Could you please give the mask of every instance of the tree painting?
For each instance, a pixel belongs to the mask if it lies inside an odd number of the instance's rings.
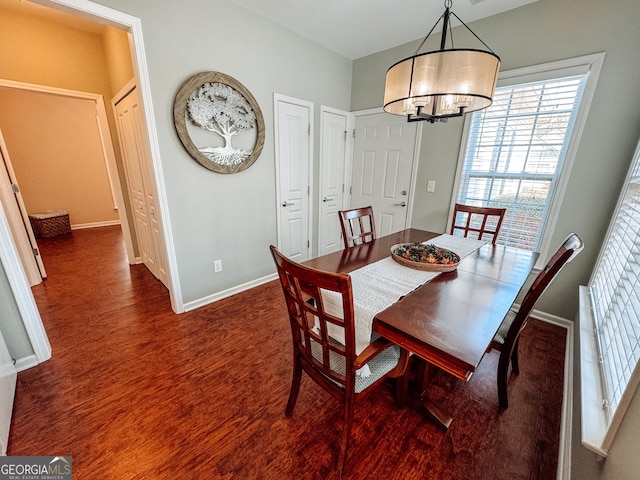
[[[224,140],[224,147],[203,147],[197,149],[209,159],[220,165],[236,165],[241,163],[251,155],[252,150],[239,149],[232,147],[232,138],[240,132],[253,128],[256,121],[255,113],[243,95],[229,85],[217,83],[206,83],[190,96],[187,105],[188,112],[191,119],[196,125],[221,136]]]

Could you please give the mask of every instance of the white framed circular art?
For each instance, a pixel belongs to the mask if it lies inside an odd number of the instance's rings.
[[[265,136],[263,116],[258,104],[253,96],[242,84],[232,77],[219,72],[201,72],[187,79],[180,88],[175,99],[173,113],[175,127],[181,142],[191,157],[206,168],[218,173],[228,174],[243,171],[254,163],[262,151]]]

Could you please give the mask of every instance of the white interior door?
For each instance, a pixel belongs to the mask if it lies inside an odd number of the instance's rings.
[[[345,168],[347,152],[348,112],[323,107],[321,114],[320,176],[319,211],[318,255],[323,255],[343,248],[338,211],[343,208],[345,187]]]
[[[148,268],[150,272],[164,284],[168,285],[168,279],[162,234],[158,212],[154,183],[151,178],[150,155],[146,140],[147,136],[143,121],[143,114],[137,87],[133,89],[115,104],[118,133],[134,217],[134,226],[137,238],[138,252],[143,264]]]
[[[414,170],[418,142],[416,122],[410,123],[403,117],[376,112],[376,113],[357,115],[355,119],[354,151],[352,173],[352,193],[350,207],[354,208],[372,205],[375,214],[376,228],[378,236],[383,236],[403,229],[407,227],[411,205]]]
[[[10,228],[28,280],[31,286],[41,283],[43,278],[47,278],[43,262],[38,250],[37,244],[19,188],[4,139],[0,130],[0,199],[8,220]]]
[[[276,170],[278,185],[278,245],[283,254],[296,261],[303,261],[310,258],[311,243],[310,203],[311,193],[311,162],[313,103],[276,94],[274,108],[276,129]]]
[[[15,391],[17,375],[15,367],[6,346],[1,331],[0,333],[0,456],[7,456],[7,451],[8,441]]]

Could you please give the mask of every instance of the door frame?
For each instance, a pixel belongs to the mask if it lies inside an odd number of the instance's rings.
[[[22,319],[34,353],[33,357],[17,359],[16,368],[18,372],[34,366],[51,358],[51,347],[41,317],[20,259],[19,254],[12,235],[4,208],[0,208],[0,260],[3,266],[14,296],[18,310]]]
[[[130,264],[136,263],[132,244],[132,240],[127,219],[124,199],[120,183],[113,180],[119,178],[112,140],[109,134],[109,127],[107,114],[103,96],[98,94],[22,82],[0,79],[0,87],[11,88],[85,100],[93,101],[95,104],[99,135],[114,207],[118,212],[128,259]]]
[[[412,161],[410,184],[410,190],[408,198],[407,212],[405,222],[405,228],[409,228],[412,219],[415,194],[417,182],[417,172],[419,164],[420,152],[421,144],[422,140],[423,122],[417,122],[415,142],[414,143],[414,153]],[[385,113],[381,106],[376,108],[368,109],[352,112],[352,129],[351,153],[349,157],[348,168],[348,185],[350,186],[348,200],[349,198],[349,209],[351,206],[351,190],[353,166],[355,151],[355,129],[357,117]]]
[[[151,151],[153,174],[158,195],[158,205],[165,245],[169,280],[168,287],[172,308],[177,314],[185,311],[178,275],[177,262],[169,218],[169,212],[160,156],[160,149],[152,103],[152,96],[144,46],[142,24],[139,18],[87,0],[33,0],[33,2],[58,10],[62,10],[74,15],[127,31],[130,35],[132,62],[137,76]],[[34,366],[51,357],[51,348],[34,298],[25,276],[13,239],[10,234],[5,212],[0,213],[0,256],[19,309],[21,316],[34,351],[34,358],[15,366],[19,371]]]
[[[46,271],[40,255],[35,237],[15,174],[11,161],[10,155],[3,136],[2,130],[0,128],[0,156],[2,160],[0,164],[0,197],[5,200],[4,210],[8,223],[14,234],[14,241],[20,256],[27,279],[31,286],[40,284],[46,276]]]
[[[276,201],[277,241],[279,249],[282,244],[282,232],[281,225],[282,215],[280,206],[282,202],[282,193],[280,190],[280,164],[278,156],[279,136],[279,102],[288,103],[309,109],[309,119],[310,125],[309,129],[308,156],[308,204],[306,213],[308,221],[308,237],[307,258],[311,258],[314,244],[313,239],[313,217],[312,213],[314,210],[313,171],[314,167],[313,155],[314,149],[314,103],[312,102],[292,97],[277,93],[274,93],[274,139],[275,155]]]

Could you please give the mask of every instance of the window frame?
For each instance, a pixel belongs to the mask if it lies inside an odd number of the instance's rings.
[[[599,267],[608,252],[607,245],[612,234],[617,231],[618,217],[624,205],[630,184],[636,170],[640,165],[640,141],[637,146],[608,228],[587,286],[579,286],[580,306],[579,313],[581,401],[581,441],[584,446],[602,457],[606,457],[627,410],[640,384],[640,360],[634,365],[627,383],[613,414],[602,406],[608,395],[603,372],[600,363],[601,355],[597,330],[598,320],[594,312],[596,308],[592,299],[591,288]]]
[[[587,78],[571,136],[567,148],[566,154],[560,171],[557,175],[556,184],[551,200],[547,207],[549,211],[545,223],[543,224],[539,250],[540,255],[533,269],[537,271],[542,269],[546,263],[559,212],[584,128],[600,72],[604,61],[605,52],[577,57],[500,72],[497,87],[509,86],[562,77],[588,73]],[[447,231],[450,231],[454,207],[457,200],[462,179],[466,154],[468,147],[473,113],[465,118],[448,218]]]

